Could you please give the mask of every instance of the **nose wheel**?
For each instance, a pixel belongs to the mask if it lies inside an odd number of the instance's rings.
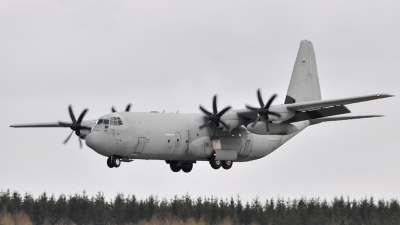
[[[121,159],[117,157],[109,157],[107,160],[107,166],[110,168],[115,168],[113,167],[118,168],[121,164]]]

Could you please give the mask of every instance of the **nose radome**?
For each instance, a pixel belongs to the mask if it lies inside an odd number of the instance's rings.
[[[95,131],[87,135],[86,140],[86,145],[98,153],[105,156],[109,156],[108,148],[107,143],[107,136],[101,132]]]

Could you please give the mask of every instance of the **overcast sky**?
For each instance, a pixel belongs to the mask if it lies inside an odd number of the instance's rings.
[[[132,103],[132,111],[159,111],[187,113],[198,112],[199,103],[210,109],[213,94],[219,94],[219,108],[229,105],[242,109],[245,104],[257,105],[256,90],[261,87],[265,100],[273,93],[279,93],[276,104],[283,103],[301,39],[311,40],[315,50],[323,100],[328,99],[380,93],[399,94],[400,82],[400,5],[397,1],[234,1],[31,1],[1,0],[0,5],[0,144],[0,190],[8,189],[31,193],[37,196],[44,191],[57,195],[80,193],[85,189],[90,196],[101,190],[109,200],[120,192],[144,198],[152,194],[168,198],[179,195],[230,197],[238,194],[247,201],[259,196],[262,200],[280,196],[286,198],[317,197],[330,199],[341,195],[356,198],[367,196],[390,199],[400,197],[399,97],[349,105],[352,115],[381,114],[387,117],[379,118],[325,123],[309,127],[267,157],[251,162],[234,164],[229,171],[221,169],[216,171],[206,162],[196,163],[191,173],[173,173],[165,162],[136,160],[130,163],[124,163],[117,169],[108,169],[105,159],[86,146],[80,151],[77,137],[73,136],[67,145],[61,144],[71,130],[60,128],[16,129],[9,128],[9,124],[42,122],[69,121],[67,106],[72,103],[76,116],[86,107],[90,109],[85,119],[95,119],[110,112],[111,105],[122,111],[127,103]]]

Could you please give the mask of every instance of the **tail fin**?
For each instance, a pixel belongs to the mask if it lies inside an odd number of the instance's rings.
[[[317,100],[321,100],[321,94],[318,75],[315,56],[313,45],[310,41],[305,40],[301,41],[299,49],[295,63],[290,82],[285,101],[285,104],[313,101]]]

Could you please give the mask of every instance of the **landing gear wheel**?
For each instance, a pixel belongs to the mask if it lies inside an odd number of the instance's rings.
[[[185,165],[182,167],[182,171],[186,173],[192,172],[191,171],[193,167],[193,165],[191,162],[189,165]]]
[[[178,162],[176,162],[172,161],[171,163],[170,161],[170,167],[173,172],[178,172],[182,169],[180,165],[179,166]]]
[[[114,157],[112,160],[113,167],[119,168],[118,167],[120,166],[121,162],[121,161],[118,157]]]
[[[213,169],[219,169],[221,166],[221,161],[219,160],[210,160],[210,164]]]
[[[231,168],[233,163],[232,161],[222,161],[222,167],[227,170]]]
[[[107,165],[109,168],[113,168],[114,167],[112,163],[111,157],[108,157],[107,161]]]

